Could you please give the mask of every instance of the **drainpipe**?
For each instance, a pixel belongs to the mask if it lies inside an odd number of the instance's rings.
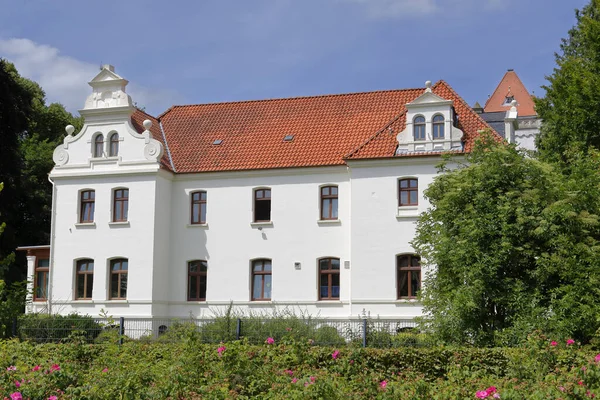
[[[350,267],[348,270],[348,284],[349,306],[349,316],[351,319],[353,315],[352,310],[352,261],[352,245],[351,247],[352,224],[351,220],[352,216],[352,211],[351,207],[352,205],[351,201],[352,197],[352,180],[350,166],[347,166],[348,176],[348,181],[349,195],[347,196],[348,200],[348,231],[348,252],[349,257],[348,262],[350,263]]]
[[[52,291],[53,283],[54,261],[54,247],[55,233],[56,199],[56,189],[54,181],[50,177],[48,174],[48,180],[52,185],[52,201],[51,224],[50,240],[49,269],[49,274],[48,297],[47,302],[48,308],[48,312],[51,316],[52,312]]]

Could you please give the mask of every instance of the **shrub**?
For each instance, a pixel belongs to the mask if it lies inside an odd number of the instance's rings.
[[[20,339],[30,340],[38,343],[49,342],[59,342],[68,339],[72,332],[77,331],[83,332],[83,335],[87,341],[92,341],[98,337],[102,330],[102,326],[90,316],[73,313],[68,315],[27,314],[18,319],[18,331]]]

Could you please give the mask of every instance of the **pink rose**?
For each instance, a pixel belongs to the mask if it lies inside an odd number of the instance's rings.
[[[572,339],[568,339],[566,342],[567,346],[574,344],[576,342]]]
[[[310,379],[311,383],[314,383],[316,379],[316,377],[312,376],[310,376]]]
[[[269,345],[274,343],[275,341],[272,337],[268,337],[266,340],[266,343],[269,344]]]
[[[555,347],[559,344],[555,341],[553,341],[549,344],[553,347]]]
[[[332,358],[335,359],[337,359],[339,355],[340,352],[337,350],[335,350],[332,354]]]
[[[58,400],[58,397],[54,395],[53,395],[47,398],[49,399],[46,400]]]
[[[226,347],[224,346],[220,346],[217,350],[217,351],[220,357],[221,355],[222,357],[222,353],[226,350]]]
[[[23,400],[22,394],[19,392],[15,392],[10,395],[11,400]]]
[[[297,378],[293,378],[292,381],[292,383],[295,383],[299,380]]]
[[[8,368],[5,370],[10,371],[16,371],[17,367],[16,369],[16,366],[13,365],[13,366],[6,367]]]
[[[294,370],[285,370],[284,372],[286,373],[290,376],[292,376],[294,372],[292,371]]]
[[[483,399],[488,397],[488,393],[485,391],[477,391],[476,393],[476,397],[480,399]]]
[[[486,393],[489,395],[496,393],[497,390],[495,386],[490,386],[490,387],[486,389]]]
[[[61,369],[59,365],[57,364],[53,364],[50,368],[51,372],[58,371]]]
[[[383,389],[385,389],[387,385],[387,381],[384,380],[380,382],[379,386]]]
[[[101,371],[104,373],[108,372],[108,368],[105,368]]]
[[[21,385],[22,384],[18,381],[15,381],[14,383],[17,388],[19,388]]]
[[[33,371],[35,372],[36,371],[40,370],[41,367],[38,365],[37,365],[33,367],[32,370]]]
[[[600,362],[600,354],[596,355],[594,359],[596,363]]]

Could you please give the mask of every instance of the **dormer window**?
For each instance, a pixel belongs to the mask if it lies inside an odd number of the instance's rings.
[[[414,140],[425,140],[426,138],[425,132],[426,130],[425,118],[422,116],[418,116],[416,117],[415,117],[413,122],[414,136]]]
[[[104,138],[102,134],[99,134],[95,137],[94,142],[94,150],[93,155],[96,159],[103,156],[104,144]]]
[[[504,101],[503,106],[506,106],[511,105],[512,101],[514,101],[514,96],[506,96]]]
[[[110,142],[109,155],[110,157],[114,157],[118,156],[119,146],[119,137],[118,133],[113,133],[110,137]]]
[[[444,139],[445,136],[444,131],[444,117],[441,115],[438,115],[434,116],[432,121],[433,133],[433,138],[434,140],[439,139]]]

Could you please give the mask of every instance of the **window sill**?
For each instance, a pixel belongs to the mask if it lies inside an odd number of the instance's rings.
[[[404,304],[409,303],[421,303],[415,298],[401,298],[403,299],[398,299],[397,298],[396,303]]]
[[[317,223],[319,225],[341,225],[341,220],[339,219],[320,219],[322,220],[318,220]]]
[[[208,228],[208,224],[206,223],[202,223],[204,224],[187,224],[187,227],[190,228],[202,228],[206,229]]]
[[[109,227],[128,227],[130,226],[130,222],[128,221],[120,221],[116,222],[110,222],[108,223]]]
[[[115,304],[127,304],[130,302],[126,299],[109,299],[105,301],[106,303]]]
[[[95,222],[87,222],[85,223],[77,223],[75,224],[75,228],[80,229],[95,229],[96,227],[96,226]]]
[[[71,302],[78,304],[94,304],[94,301],[91,299],[75,299]]]
[[[256,228],[268,227],[272,227],[274,226],[272,221],[266,221],[264,222],[252,222],[250,223],[251,227]]]
[[[256,306],[269,305],[273,304],[273,301],[271,300],[251,300],[248,305],[251,306],[255,305]]]
[[[399,206],[398,209],[396,217],[398,219],[411,219],[418,218],[420,213],[419,212],[419,207],[417,206]]]

